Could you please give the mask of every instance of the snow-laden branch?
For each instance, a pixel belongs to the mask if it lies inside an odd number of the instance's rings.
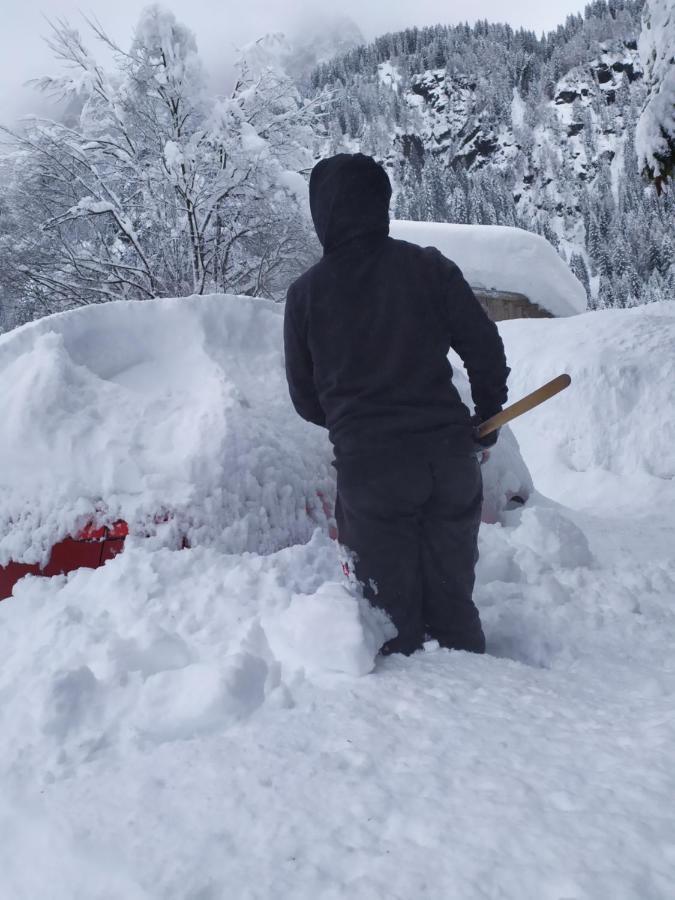
[[[168,13],[154,6],[142,14],[130,48],[124,48],[107,35],[96,19],[84,17],[91,33],[113,57],[112,67],[101,66],[78,33],[63,20],[54,20],[49,43],[57,59],[69,67],[68,74],[42,79],[41,88],[77,97],[80,113],[74,125],[33,119],[21,133],[6,132],[12,143],[12,192],[18,212],[12,218],[20,232],[21,259],[9,259],[26,291],[43,297],[53,291],[56,309],[62,306],[69,285],[72,302],[96,302],[116,295],[133,298],[225,290],[279,296],[292,276],[313,254],[304,174],[310,169],[315,126],[327,98],[304,102],[283,70],[264,67],[255,71],[242,61],[236,88],[226,99],[208,97],[193,36]]]

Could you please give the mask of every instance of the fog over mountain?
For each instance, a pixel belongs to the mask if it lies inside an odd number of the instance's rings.
[[[337,16],[351,20],[368,41],[387,31],[442,22],[474,21],[478,18],[503,21],[539,31],[555,27],[569,13],[583,8],[582,0],[558,0],[545,4],[524,0],[513,0],[507,9],[496,0],[455,0],[450,4],[441,0],[420,0],[413,5],[407,0],[390,0],[386,3],[365,4],[354,0],[343,0],[337,13],[327,11],[321,0],[250,0],[243,5],[232,1],[217,4],[210,0],[193,0],[189,3],[175,0],[164,5],[195,32],[202,57],[215,85],[232,78],[232,63],[238,47],[271,32],[284,32],[292,41],[298,34],[301,44],[306,36],[316,38],[319,59],[322,32],[331,30],[331,20]],[[48,109],[45,100],[24,84],[52,66],[51,53],[43,40],[50,33],[47,20],[69,19],[75,27],[83,27],[82,14],[96,17],[108,32],[124,45],[129,40],[143,4],[122,0],[111,5],[99,0],[91,0],[83,5],[73,0],[27,0],[21,3],[7,3],[3,9],[0,40],[0,122],[7,122],[22,114]]]

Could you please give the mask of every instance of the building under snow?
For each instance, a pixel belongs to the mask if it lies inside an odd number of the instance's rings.
[[[575,315],[586,310],[587,300],[584,288],[549,242],[539,235],[515,227],[471,225],[393,220],[390,229],[391,236],[424,246],[434,246],[458,265],[480,301],[493,320],[533,317],[554,317]]]

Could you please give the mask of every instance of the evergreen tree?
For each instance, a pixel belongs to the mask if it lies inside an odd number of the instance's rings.
[[[572,272],[577,277],[584,287],[588,299],[591,295],[589,274],[586,264],[581,254],[574,252],[571,256],[569,264]]]

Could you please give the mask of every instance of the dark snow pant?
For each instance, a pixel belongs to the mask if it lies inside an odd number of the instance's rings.
[[[355,572],[369,601],[386,611],[398,630],[398,636],[386,643],[381,652],[410,654],[421,646],[426,635],[437,640],[442,646],[482,653],[486,646],[478,612],[472,600],[482,499],[482,480],[479,463],[474,457],[450,457],[444,447],[422,453],[353,457],[338,462],[336,517],[340,542],[352,552]]]

